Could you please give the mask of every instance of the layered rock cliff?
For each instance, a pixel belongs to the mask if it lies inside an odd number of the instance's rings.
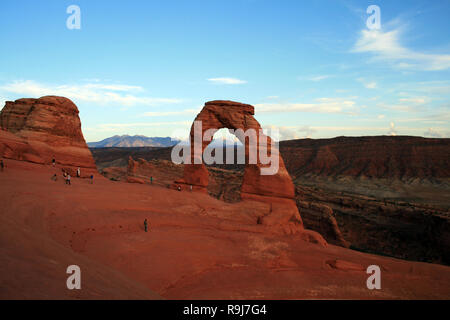
[[[80,167],[91,171],[96,169],[95,162],[82,134],[78,108],[72,101],[64,97],[46,96],[38,99],[19,99],[15,101],[7,101],[0,114],[0,156],[8,158],[46,164],[51,164],[53,157],[58,165],[72,167]]]

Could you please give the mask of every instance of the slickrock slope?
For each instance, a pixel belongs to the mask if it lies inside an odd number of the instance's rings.
[[[56,182],[48,179],[58,168],[8,159],[6,171],[0,173],[0,203],[4,204],[0,218],[0,298],[55,298],[88,299],[121,298],[125,299],[162,297],[176,299],[408,299],[450,299],[450,268],[445,266],[406,261],[362,253],[332,245],[325,247],[304,241],[298,237],[264,232],[254,224],[257,214],[269,205],[259,202],[225,203],[200,192],[178,191],[156,185],[113,182],[106,179],[95,180],[93,185],[85,179],[74,178],[71,186],[66,186],[61,178]],[[71,291],[66,289],[66,267],[73,264],[79,265],[82,272],[82,291]],[[369,265],[378,265],[381,269],[381,290],[369,290],[366,286],[368,275],[365,271]],[[149,222],[149,232],[143,232],[143,222],[146,217]]]
[[[7,158],[17,159],[46,164],[50,164],[54,156],[57,163],[66,166],[68,170],[78,167],[83,168],[82,173],[87,174],[94,172],[96,168],[92,155],[87,146],[81,130],[81,123],[78,115],[79,111],[74,103],[67,98],[54,96],[46,96],[38,99],[19,99],[13,102],[8,100],[0,114],[0,156]]]

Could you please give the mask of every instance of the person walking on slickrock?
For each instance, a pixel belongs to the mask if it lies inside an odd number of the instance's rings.
[[[52,166],[55,167],[56,161],[54,157],[52,159]]]
[[[146,233],[148,230],[148,223],[146,218],[144,221],[144,229]]]
[[[66,184],[71,185],[71,178],[70,174],[68,174],[66,180]]]
[[[4,159],[0,160],[0,169],[2,173],[4,170],[5,165],[3,160]]]

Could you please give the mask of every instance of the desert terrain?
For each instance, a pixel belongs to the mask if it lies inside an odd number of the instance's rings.
[[[294,236],[273,234],[254,228],[253,219],[265,207],[255,202],[229,204],[200,193],[180,192],[158,186],[114,182],[97,176],[92,186],[87,179],[73,179],[72,185],[65,185],[63,180],[51,181],[54,167],[11,160],[2,175],[0,189],[2,208],[1,223],[2,273],[1,298],[92,298],[97,299],[118,298],[217,299],[412,299],[448,299],[450,295],[450,268],[434,264],[406,261],[363,253],[329,244],[325,246],[308,242]],[[82,290],[70,291],[65,287],[66,269],[69,264],[79,264],[82,271]],[[367,290],[365,268],[373,264],[379,265],[382,271],[382,290]],[[144,233],[143,221],[146,217],[150,223],[150,232]]]
[[[280,141],[280,150],[296,189],[296,203],[306,227],[319,232],[330,243],[362,251],[416,261],[423,261],[450,265],[450,180],[449,175],[450,139],[427,139],[415,137],[381,137],[341,137],[332,139]],[[183,175],[183,167],[170,162],[171,148],[95,148],[91,149],[99,171],[113,181],[148,183],[152,175],[155,185],[168,186]],[[213,197],[232,203],[240,201],[240,189],[243,177],[244,165],[208,165],[209,175],[208,193]]]
[[[76,108],[70,100],[60,97],[45,97],[38,99],[23,99],[8,103],[0,115],[0,151],[6,167],[0,174],[0,273],[0,299],[395,299],[450,299],[450,267],[438,264],[405,260],[352,250],[345,244],[346,238],[330,241],[331,237],[309,229],[303,212],[329,212],[314,201],[309,201],[305,195],[300,201],[298,190],[294,198],[282,198],[277,195],[290,189],[294,197],[294,186],[287,174],[274,182],[287,186],[282,190],[258,189],[257,192],[273,192],[272,196],[229,197],[222,190],[233,191],[240,186],[237,182],[230,183],[230,189],[224,189],[218,177],[228,180],[231,174],[238,180],[241,173],[213,167],[214,174],[204,177],[216,180],[205,193],[197,184],[193,191],[183,188],[179,191],[173,188],[173,180],[188,179],[191,172],[162,160],[149,161],[128,159],[127,168],[111,167],[102,169],[105,176],[95,172],[92,158],[83,138]],[[73,264],[81,266],[82,290],[68,290],[66,286],[66,267]],[[365,270],[371,265],[378,265],[381,271],[381,290],[369,290],[366,285],[368,275]],[[72,172],[81,166],[81,177],[72,176],[71,185],[66,185],[61,171]],[[59,139],[53,139],[55,125],[72,129]],[[223,101],[208,104],[215,110],[223,110]],[[249,194],[256,185],[251,179],[245,188]],[[145,232],[143,222],[146,218],[149,223],[149,231]],[[72,153],[77,155],[79,164],[73,161]],[[233,103],[233,108],[241,110],[239,104]],[[149,182],[148,175],[154,177],[154,183]],[[51,163],[56,153],[56,164]],[[56,174],[57,181],[50,179]],[[94,174],[93,184],[89,177]]]

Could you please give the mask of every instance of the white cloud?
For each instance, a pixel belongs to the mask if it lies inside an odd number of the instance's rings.
[[[397,111],[405,112],[409,113],[414,112],[418,112],[419,110],[416,105],[403,104],[405,103],[396,104],[386,103],[382,102],[377,104],[377,107],[379,107],[386,110]]]
[[[385,115],[383,114],[381,114],[376,117],[379,119],[384,119],[385,117]]]
[[[424,137],[439,138],[450,138],[450,131],[446,130],[442,128],[438,129],[434,128],[428,128],[423,134]]]
[[[404,102],[416,104],[424,104],[428,102],[430,100],[426,97],[414,97],[410,98],[403,98],[399,99],[400,102]]]
[[[391,63],[395,67],[403,69],[430,70],[445,70],[450,68],[450,54],[436,54],[419,52],[405,47],[401,45],[400,37],[401,33],[400,29],[393,29],[395,30],[383,32],[382,30],[362,30],[358,39],[353,48],[352,52],[369,53],[374,54],[374,59]]]
[[[272,113],[276,112],[280,113],[289,112],[301,112],[324,113],[333,113],[356,114],[355,101],[349,99],[337,98],[319,98],[315,100],[315,103],[264,103],[255,105],[257,113]]]
[[[304,76],[300,76],[299,75],[298,80],[308,81],[319,82],[326,79],[331,78],[336,76],[332,75],[329,75],[325,74],[323,75],[318,75]]]
[[[117,91],[143,91],[143,88],[139,86],[124,85],[112,84],[111,84],[89,83],[84,85],[84,87],[89,88],[106,90]]]
[[[397,129],[396,131],[394,122],[390,122],[390,126],[389,130],[387,134],[391,136],[396,136],[397,134]]]
[[[90,132],[119,132],[120,130],[129,129],[143,128],[150,127],[173,126],[190,126],[192,122],[190,121],[167,121],[165,122],[149,122],[127,123],[114,123],[100,124],[93,127],[87,127],[83,129],[83,131]]]
[[[377,87],[377,83],[375,82],[368,82],[370,83],[365,83],[364,86],[369,89],[375,89]]]
[[[329,75],[317,75],[319,76],[315,76],[308,78],[308,80],[316,82],[318,82],[322,80],[324,80],[333,76]]]
[[[247,81],[234,78],[231,78],[222,77],[218,78],[211,78],[207,79],[208,81],[219,84],[231,84],[229,85],[243,84],[247,83]]]
[[[152,117],[167,116],[186,115],[195,114],[200,112],[200,110],[192,109],[185,109],[187,110],[177,111],[164,111],[148,112],[144,113],[143,116]]]
[[[432,128],[427,128],[429,129],[425,132],[424,132],[423,136],[425,137],[442,138],[443,136],[443,135]]]
[[[160,98],[135,95],[133,92],[144,91],[142,87],[136,86],[111,84],[91,83],[76,85],[50,85],[44,84],[30,80],[16,81],[0,86],[0,90],[5,92],[18,94],[24,97],[39,97],[47,95],[54,95],[67,97],[77,102],[82,101],[100,104],[113,104],[129,106],[138,105],[153,105],[179,103],[183,100],[174,98]]]
[[[268,135],[273,139],[277,141],[297,139],[307,138],[311,138],[312,134],[316,132],[316,130],[308,126],[303,126],[299,127],[295,126],[282,126],[268,125],[264,125],[263,128],[264,132]]]
[[[370,89],[376,89],[377,87],[377,82],[373,81],[367,81],[363,78],[358,78],[357,81],[361,82],[364,86],[365,88]]]

